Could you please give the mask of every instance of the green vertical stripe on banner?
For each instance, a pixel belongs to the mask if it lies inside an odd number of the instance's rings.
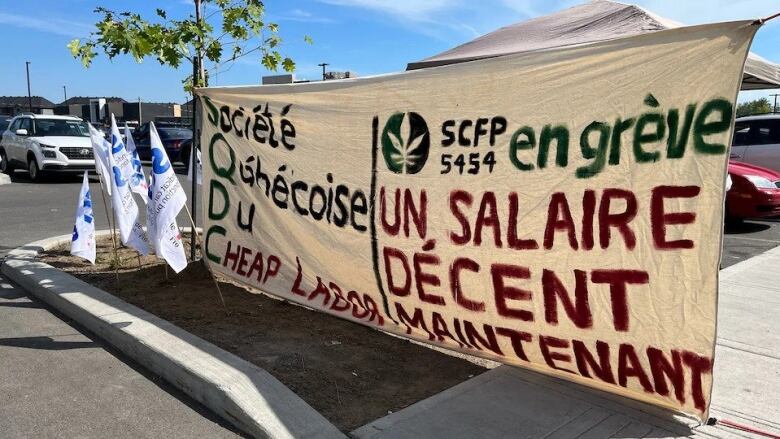
[[[370,223],[371,245],[373,266],[377,287],[382,297],[383,306],[387,317],[397,324],[398,323],[389,311],[389,305],[387,297],[382,284],[379,268],[378,255],[378,247],[376,225],[376,196],[377,174],[378,138],[378,116],[374,116],[372,124],[372,139],[371,162],[370,206]]]

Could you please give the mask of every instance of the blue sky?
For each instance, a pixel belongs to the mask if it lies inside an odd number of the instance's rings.
[[[301,79],[316,79],[320,77],[319,62],[329,62],[331,70],[351,70],[363,76],[403,70],[407,63],[438,53],[505,25],[553,12],[581,2],[569,0],[266,0],[268,20],[278,23],[284,40],[282,51],[297,61],[296,78]],[[0,95],[26,95],[25,61],[31,61],[32,94],[43,96],[57,103],[63,100],[63,85],[67,86],[68,96],[120,96],[128,100],[184,102],[186,98],[180,82],[189,69],[184,67],[179,71],[159,66],[153,58],[138,64],[126,56],[109,61],[101,55],[88,70],[72,58],[65,46],[70,39],[88,36],[98,16],[92,12],[98,4],[115,10],[131,10],[151,17],[155,8],[164,8],[172,17],[183,17],[192,10],[192,0],[141,1],[137,0],[29,0],[25,1],[5,1],[0,4],[0,41],[4,42],[3,64],[0,68]],[[780,10],[780,1],[770,0],[638,0],[638,4],[662,16],[688,24],[767,16]],[[255,58],[246,57],[212,77],[212,85],[256,84],[267,72]],[[780,63],[780,18],[766,24],[757,35],[751,50],[776,63]],[[777,90],[742,94],[741,100],[769,95]],[[303,42],[304,35],[313,37],[313,46]]]

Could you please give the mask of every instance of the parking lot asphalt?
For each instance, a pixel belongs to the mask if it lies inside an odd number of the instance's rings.
[[[73,222],[79,190],[82,180],[82,174],[53,176],[41,183],[32,183],[25,171],[15,171],[11,184],[0,185],[0,260],[9,251],[22,245],[41,239],[71,233],[73,226]],[[93,174],[90,178],[90,188],[92,193],[93,211],[97,229],[109,229],[104,201],[100,194],[99,179]],[[188,198],[191,199],[191,183],[186,177],[186,168],[182,165],[175,165],[176,172]],[[183,227],[191,225],[183,209],[177,219],[179,225]],[[145,207],[139,204],[142,219],[145,218]],[[197,220],[198,216],[197,212],[193,212]],[[149,170],[147,165],[146,170],[148,176]]]
[[[721,267],[725,268],[741,261],[742,261],[780,245],[780,217],[776,217],[759,220],[747,220],[743,224],[736,226],[729,226],[724,229],[724,249],[721,263]]]

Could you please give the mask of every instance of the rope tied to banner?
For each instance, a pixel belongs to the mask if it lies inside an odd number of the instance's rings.
[[[780,12],[778,12],[774,14],[767,17],[761,18],[753,22],[753,25],[762,25],[768,21],[769,21],[778,17],[780,17]]]

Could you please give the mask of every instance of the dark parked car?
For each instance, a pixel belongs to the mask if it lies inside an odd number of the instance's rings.
[[[188,127],[173,125],[155,124],[156,128],[170,161],[175,162],[179,161],[183,163],[187,163],[191,148],[192,130]],[[137,152],[142,160],[151,160],[151,149],[149,131],[149,124],[145,123],[138,128],[133,134]]]
[[[12,119],[12,117],[8,116],[0,116],[0,134],[5,131],[8,127]]]
[[[180,153],[180,158],[182,162],[189,167],[190,163],[190,151],[192,151],[192,147],[193,139],[191,138],[182,142],[181,147],[182,153]]]

